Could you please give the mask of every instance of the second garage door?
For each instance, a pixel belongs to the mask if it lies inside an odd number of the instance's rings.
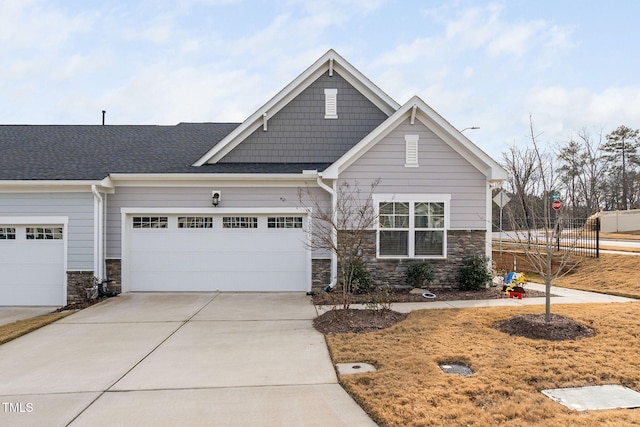
[[[136,291],[303,291],[310,289],[310,259],[305,242],[306,236],[302,226],[306,217],[286,215],[242,215],[131,215],[127,217],[128,247],[127,253],[129,290]]]

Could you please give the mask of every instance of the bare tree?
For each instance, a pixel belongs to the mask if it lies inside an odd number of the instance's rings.
[[[557,239],[560,235],[560,216],[551,207],[552,198],[557,189],[559,180],[554,167],[553,156],[541,148],[538,142],[540,135],[535,133],[532,119],[530,116],[530,141],[531,145],[528,151],[531,155],[532,165],[527,165],[528,168],[533,169],[532,175],[536,176],[539,186],[538,190],[541,204],[538,214],[533,216],[531,220],[527,222],[527,227],[517,231],[516,238],[518,245],[525,254],[532,268],[544,278],[546,295],[545,312],[545,321],[549,323],[551,316],[551,287],[554,280],[569,271],[572,251],[576,244],[576,240],[563,243],[563,251],[556,256],[556,266],[552,262],[556,253]]]
[[[342,308],[349,308],[352,292],[357,290],[360,285],[357,281],[357,269],[362,265],[366,242],[371,230],[376,229],[377,217],[373,204],[372,196],[380,180],[374,180],[366,192],[361,189],[357,182],[353,183],[342,181],[338,187],[335,196],[335,203],[327,205],[326,201],[320,198],[308,188],[299,189],[298,196],[302,205],[304,199],[311,199],[312,210],[308,211],[314,225],[307,230],[309,236],[308,245],[313,250],[334,253],[338,266],[337,289],[340,293]]]
[[[585,128],[571,136],[568,141],[557,148],[557,158],[560,163],[558,170],[565,196],[565,200],[570,200],[572,216],[575,218],[588,216],[600,210],[602,197],[601,193],[605,166],[600,149],[602,142],[602,131],[595,140]]]

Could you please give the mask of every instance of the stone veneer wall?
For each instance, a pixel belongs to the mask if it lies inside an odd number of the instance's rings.
[[[106,259],[106,275],[108,280],[113,280],[113,282],[109,284],[108,288],[112,291],[121,292],[121,259]]]
[[[83,302],[87,300],[86,293],[86,288],[91,287],[93,283],[93,278],[94,276],[93,271],[67,271],[67,304],[78,303]]]
[[[434,266],[434,279],[430,287],[435,289],[440,288],[453,288],[457,286],[456,276],[465,258],[475,255],[485,256],[485,246],[486,232],[482,230],[450,230],[446,233],[448,237],[447,246],[447,259],[433,259],[427,260]],[[376,231],[370,231],[367,235],[363,251],[364,259],[370,273],[375,286],[387,285],[396,286],[405,286],[405,273],[408,265],[419,260],[413,259],[376,259]],[[328,284],[330,277],[330,260],[319,260],[313,260],[313,288],[317,289],[318,284]],[[323,267],[319,267],[320,261],[322,261]]]
[[[330,283],[331,279],[331,259],[312,259],[312,290],[318,290]]]

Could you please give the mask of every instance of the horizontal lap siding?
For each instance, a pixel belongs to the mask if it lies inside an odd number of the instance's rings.
[[[211,208],[211,194],[213,189],[221,191],[220,208],[290,208],[299,206],[298,188],[284,187],[280,188],[272,187],[238,188],[234,187],[226,188],[222,185],[212,184],[211,186],[198,188],[194,187],[117,187],[115,194],[108,195],[107,212],[107,247],[106,254],[107,258],[121,258],[121,208]],[[325,209],[329,207],[330,201],[327,193],[317,188],[311,188],[310,191]],[[314,205],[306,195],[303,199],[308,207]]]
[[[388,193],[451,194],[451,228],[468,229],[486,229],[486,177],[421,123],[417,120],[413,126],[407,120],[374,146],[340,175],[341,180],[357,181],[362,189],[368,189],[371,182],[379,177],[380,181],[374,193]],[[405,167],[405,135],[415,135],[419,135],[419,167]]]
[[[86,193],[5,193],[0,195],[0,216],[64,216],[69,217],[68,232],[68,270],[93,270],[93,221],[94,199],[92,194]]]

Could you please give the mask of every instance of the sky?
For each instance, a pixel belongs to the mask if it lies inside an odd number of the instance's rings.
[[[142,124],[173,125],[183,122],[242,122],[329,49],[336,51],[401,105],[416,94],[458,129],[480,127],[464,134],[499,162],[509,146],[527,146],[530,117],[541,145],[556,148],[580,131],[605,135],[621,125],[640,129],[640,0],[535,0],[476,1],[294,0],[268,1],[252,0],[0,0],[0,124],[100,124],[105,109],[107,124]]]

